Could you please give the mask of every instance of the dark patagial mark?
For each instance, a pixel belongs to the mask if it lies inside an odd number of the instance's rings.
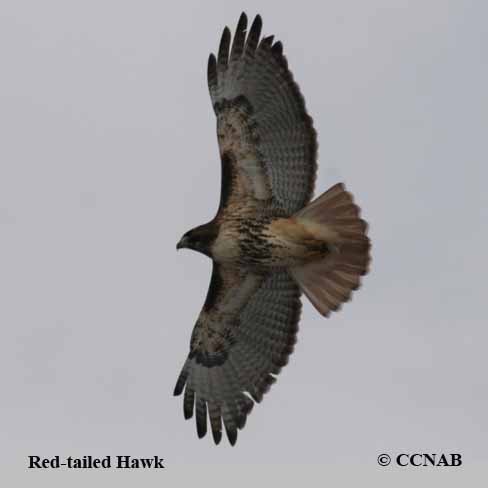
[[[231,196],[233,187],[235,183],[236,175],[235,167],[236,161],[234,154],[230,151],[226,151],[222,156],[221,160],[222,166],[222,172],[221,195],[219,208],[224,209],[228,204],[230,196]]]
[[[224,283],[220,271],[219,266],[214,260],[213,265],[212,274],[210,283],[203,309],[206,313],[207,312],[211,311],[215,306],[220,295],[223,291]]]

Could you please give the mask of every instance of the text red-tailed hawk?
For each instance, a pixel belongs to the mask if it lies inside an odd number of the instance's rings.
[[[195,413],[198,437],[206,435],[208,416],[215,443],[220,443],[223,423],[231,445],[236,443],[238,429],[242,429],[255,402],[260,402],[293,351],[301,309],[300,294],[304,293],[319,312],[325,317],[350,298],[352,290],[358,288],[361,276],[367,272],[370,244],[366,235],[367,225],[359,216],[359,209],[342,184],[337,184],[310,203],[316,174],[316,134],[299,90],[289,70],[280,42],[274,42],[273,36],[260,38],[262,22],[258,14],[247,32],[247,16],[243,13],[239,20],[232,44],[229,28],[224,29],[217,56],[210,55],[208,63],[208,82],[211,100],[217,119],[217,132],[222,168],[222,181],[220,203],[216,216],[208,223],[186,232],[176,248],[191,248],[206,255],[213,260],[213,271],[206,300],[192,333],[190,351],[177,382],[174,394],[179,395],[184,391],[184,416],[189,419]]]

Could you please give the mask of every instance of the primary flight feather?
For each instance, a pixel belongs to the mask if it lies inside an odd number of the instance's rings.
[[[248,32],[247,18],[244,12],[240,17],[232,43],[229,28],[224,28],[217,56],[210,55],[208,63],[208,83],[212,105],[217,119],[217,133],[222,169],[222,181],[220,203],[216,216],[209,222],[187,232],[178,243],[177,248],[188,248],[201,252],[213,260],[213,270],[207,297],[192,334],[189,353],[175,387],[174,395],[184,394],[183,406],[185,419],[195,415],[198,436],[203,438],[208,428],[208,418],[215,443],[220,443],[223,428],[231,444],[235,444],[238,430],[243,428],[255,402],[260,402],[293,351],[301,310],[300,293],[304,293],[319,312],[325,316],[349,299],[352,291],[360,286],[360,276],[367,272],[370,246],[366,223],[359,217],[359,209],[342,183],[335,185],[311,203],[316,173],[317,142],[312,120],[306,111],[304,101],[288,67],[281,42],[274,42],[273,36],[261,38],[262,17],[256,16]]]

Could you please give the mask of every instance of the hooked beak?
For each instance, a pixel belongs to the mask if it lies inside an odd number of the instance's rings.
[[[177,244],[176,247],[177,250],[188,247],[188,238],[184,236],[183,236]]]

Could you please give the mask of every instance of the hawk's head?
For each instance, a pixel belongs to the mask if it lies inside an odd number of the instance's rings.
[[[212,244],[217,236],[218,230],[213,222],[209,222],[209,223],[199,226],[185,233],[177,244],[176,249],[188,248],[202,253],[210,257],[211,257],[210,249]]]

